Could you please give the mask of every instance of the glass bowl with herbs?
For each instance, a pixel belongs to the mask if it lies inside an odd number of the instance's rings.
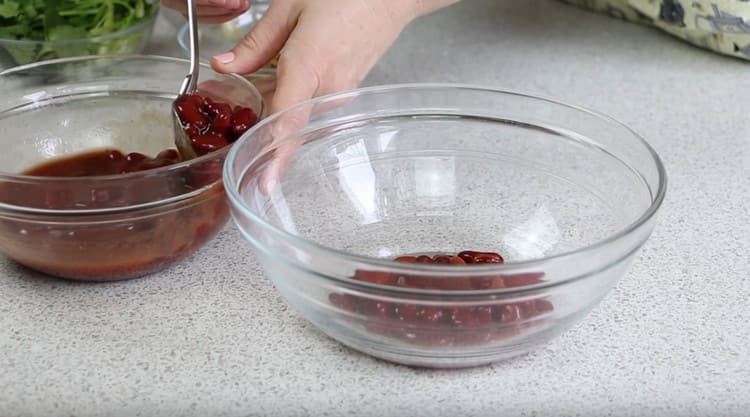
[[[158,12],[158,1],[146,0],[0,0],[0,68],[7,68],[39,61],[73,56],[127,54],[141,52],[150,39]]]

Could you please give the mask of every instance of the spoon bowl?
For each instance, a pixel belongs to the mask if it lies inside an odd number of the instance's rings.
[[[172,105],[172,117],[175,145],[183,160],[188,160],[196,158],[198,156],[193,147],[189,137],[185,131],[174,103]]]

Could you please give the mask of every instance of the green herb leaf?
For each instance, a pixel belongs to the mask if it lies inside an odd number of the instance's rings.
[[[0,38],[45,41],[55,41],[69,39],[83,39],[116,32],[140,23],[154,15],[158,7],[158,3],[145,0],[0,0]],[[85,54],[132,52],[141,42],[142,33],[135,32],[124,38],[114,39],[104,42],[93,42],[87,45],[88,50],[81,50],[77,47],[43,45],[35,48],[27,48],[23,51],[12,51],[7,47],[7,52],[17,58],[18,63],[31,62],[35,59],[69,56],[73,54]]]
[[[47,37],[48,41],[64,40],[69,39],[79,39],[87,37],[87,31],[83,28],[64,25],[60,25],[62,26],[57,26],[51,29]]]
[[[19,14],[19,7],[18,3],[12,1],[10,2],[4,2],[0,3],[0,17],[8,19],[16,18]]]

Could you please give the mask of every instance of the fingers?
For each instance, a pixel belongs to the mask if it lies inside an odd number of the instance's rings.
[[[260,93],[264,103],[271,103],[273,100],[273,94],[275,93],[277,86],[277,80],[276,75],[258,73],[253,74],[245,76],[250,82],[254,84],[259,93]],[[269,114],[270,110],[268,106],[265,106],[262,117],[265,118],[265,116]]]
[[[197,11],[197,16],[200,23],[222,23],[232,19],[242,14],[248,10],[250,6],[250,0],[199,0],[196,5]],[[187,4],[186,0],[162,0],[162,4],[166,7],[173,9],[187,16]]]
[[[249,8],[250,4],[249,0],[197,0],[196,7],[199,11],[212,8],[223,9],[226,13],[237,10]],[[162,4],[166,7],[173,9],[182,13],[187,13],[187,0],[162,0]]]
[[[320,77],[316,70],[309,64],[309,60],[305,59],[305,53],[301,54],[291,49],[289,52],[282,52],[277,71],[277,89],[274,94],[272,102],[270,106],[272,114],[306,100],[312,98],[320,86]]]
[[[199,23],[206,24],[219,24],[227,22],[243,14],[245,11],[239,11],[233,14],[228,14],[212,16],[198,16]]]
[[[271,129],[271,136],[274,143],[280,143],[279,147],[274,152],[274,158],[269,164],[260,178],[260,188],[263,193],[268,194],[272,191],[278,181],[282,177],[291,158],[304,141],[305,137],[290,137],[296,132],[304,128],[308,121],[312,110],[311,106],[305,106],[288,109],[296,104],[312,98],[316,93],[320,85],[320,77],[311,66],[307,64],[307,60],[299,59],[294,51],[290,51],[288,55],[283,52],[279,62],[277,88],[270,105],[271,114],[287,109],[274,123]],[[299,53],[298,57],[305,56]]]
[[[285,3],[272,2],[268,10],[261,19],[245,37],[230,51],[213,57],[211,63],[216,72],[229,73],[247,74],[257,71],[280,51],[296,24],[296,15],[291,15]]]

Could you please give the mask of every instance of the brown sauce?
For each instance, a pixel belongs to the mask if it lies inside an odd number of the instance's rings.
[[[220,180],[216,185],[187,200],[151,209],[143,209],[112,214],[57,215],[14,215],[0,216],[0,248],[19,263],[52,275],[84,280],[104,281],[137,277],[163,268],[193,253],[219,232],[230,216]],[[161,172],[141,177],[111,181],[107,184],[94,178],[71,181],[42,181],[32,184],[5,184],[0,187],[0,201],[22,207],[59,210],[118,208],[157,201],[190,192],[214,183],[221,178],[221,160],[215,159],[170,172]],[[132,153],[127,155],[112,149],[105,149],[52,160],[26,170],[23,175],[53,177],[88,177],[123,174],[172,165],[181,161],[176,150],[166,150],[153,157]]]

